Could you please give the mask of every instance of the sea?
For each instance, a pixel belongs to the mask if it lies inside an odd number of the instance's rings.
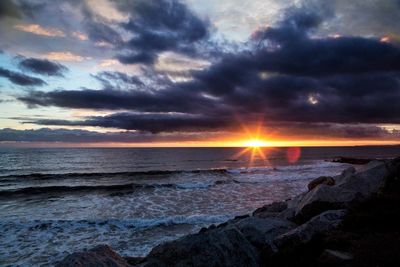
[[[0,266],[51,266],[72,252],[91,248],[99,244],[107,244],[123,256],[144,256],[156,245],[192,233],[198,232],[201,228],[220,223],[239,215],[249,214],[257,208],[272,202],[285,200],[305,191],[309,181],[320,176],[337,175],[351,165],[342,163],[334,163],[330,160],[339,156],[366,158],[392,158],[400,155],[400,146],[367,146],[361,147],[262,148],[258,149],[232,148],[0,148]]]

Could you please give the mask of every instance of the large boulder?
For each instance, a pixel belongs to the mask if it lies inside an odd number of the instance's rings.
[[[287,208],[278,213],[276,216],[278,218],[294,221],[295,215],[297,208],[307,193],[305,192],[285,201],[286,202]]]
[[[316,216],[309,221],[277,237],[274,241],[274,243],[277,249],[284,249],[290,247],[295,247],[301,244],[309,242],[316,234],[324,232],[334,228],[338,226],[346,212],[346,210],[330,210]]]
[[[260,256],[257,250],[246,238],[235,225],[230,224],[223,227],[210,229],[197,234],[189,235],[174,241],[165,243],[157,246],[152,250],[146,258],[145,262],[139,265],[148,267],[153,266],[217,266],[259,266],[260,260]]]
[[[106,245],[99,245],[94,248],[87,251],[79,252],[75,252],[69,255],[56,265],[58,267],[126,267],[131,266],[127,261],[114,251],[110,247]]]
[[[332,177],[326,176],[322,176],[315,179],[310,182],[309,182],[308,186],[308,190],[310,191],[319,185],[324,184],[330,186],[335,185],[335,181]]]
[[[341,179],[338,183],[333,186],[329,186],[322,184],[310,191],[302,198],[295,211],[295,218],[296,222],[301,223],[307,221],[312,217],[326,210],[333,209],[347,208],[351,205],[367,198],[378,192],[382,188],[389,177],[394,175],[393,163],[381,163],[363,171],[354,174],[348,175]]]
[[[297,225],[290,221],[277,218],[272,218],[264,219],[256,217],[249,217],[239,221],[235,225],[249,242],[256,247],[269,250],[269,248],[272,243],[273,239],[279,235],[289,231],[297,226]]]
[[[351,176],[356,173],[356,169],[352,166],[342,171],[342,173],[340,175],[336,176],[333,177],[335,181],[335,184],[339,184],[343,182],[343,181],[347,179]]]
[[[278,215],[282,212],[288,208],[288,204],[286,201],[283,201],[279,202],[274,202],[270,204],[268,204],[262,207],[257,209],[253,212],[253,216],[261,218],[265,218],[274,217]]]

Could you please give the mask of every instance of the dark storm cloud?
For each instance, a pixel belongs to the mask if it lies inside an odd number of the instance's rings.
[[[127,12],[131,15],[128,22],[123,24],[123,28],[133,34],[132,38],[123,45],[129,51],[118,56],[120,62],[126,64],[143,63],[147,64],[152,63],[160,52],[171,51],[186,53],[192,53],[196,50],[192,46],[197,42],[203,40],[209,35],[208,31],[209,23],[201,19],[188,9],[187,6],[179,1],[171,0],[165,0],[143,1],[116,1],[115,3],[121,12]]]
[[[301,123],[315,127],[319,123],[329,123],[321,132],[330,136],[335,134],[346,136],[361,134],[362,128],[334,126],[338,124],[377,123],[400,123],[400,48],[394,44],[383,42],[377,39],[360,37],[316,38],[313,34],[325,17],[332,16],[329,11],[303,7],[288,10],[283,20],[275,26],[257,31],[251,40],[252,50],[233,54],[221,53],[209,68],[190,72],[192,80],[180,83],[162,80],[163,87],[146,87],[146,91],[136,90],[143,79],[119,73],[101,73],[96,76],[103,84],[104,90],[71,90],[47,92],[30,92],[18,98],[30,106],[55,106],[67,108],[80,108],[106,110],[129,110],[137,113],[117,113],[102,117],[90,117],[81,121],[63,121],[35,120],[36,124],[53,125],[75,125],[109,127],[153,132],[194,131],[217,129],[228,126],[239,115],[246,122],[254,121],[253,116],[262,114],[269,123],[273,124],[278,122]],[[174,16],[188,11],[180,4],[175,5],[171,1],[164,9],[168,11],[155,17],[149,16],[156,10],[149,1],[140,4],[143,9],[125,25],[126,29],[137,34],[129,44],[134,56],[145,56],[150,63],[160,51],[178,50],[201,38],[204,34],[186,35],[197,23],[186,23],[192,15]],[[155,36],[156,43],[145,37],[149,28],[157,35],[165,32],[165,36]],[[367,128],[370,135],[380,135],[382,128]],[[117,5],[122,10],[132,12],[128,3]],[[125,85],[136,89],[123,91]],[[178,41],[177,36],[182,36],[182,43]],[[171,18],[163,16],[172,12]],[[184,113],[179,115],[170,115],[175,112]],[[168,37],[166,42],[162,41],[164,37]],[[150,40],[146,46],[144,40]],[[147,114],[147,112],[165,114]]]
[[[97,43],[101,43],[103,42],[111,45],[118,45],[122,44],[122,38],[118,32],[107,24],[106,22],[99,21],[87,20],[86,24],[86,31],[90,39]]]
[[[10,17],[19,18],[20,16],[20,12],[19,14],[18,7],[10,0],[3,0],[1,1],[0,2],[0,19],[6,17]]]
[[[6,129],[0,129],[0,142],[73,142],[84,143],[89,142],[93,143],[100,142],[136,142],[151,141],[153,136],[139,133],[126,132],[110,133],[101,133],[92,131],[82,130],[54,129],[45,128],[34,130],[19,130],[4,128]]]
[[[11,71],[0,67],[0,77],[2,77],[6,78],[11,82],[18,85],[23,86],[42,86],[46,84],[46,82],[41,79],[23,74],[18,72]]]
[[[102,83],[105,88],[109,88],[111,87],[113,83],[122,88],[123,87],[127,87],[127,85],[139,86],[139,87],[144,85],[144,83],[136,76],[116,71],[112,72],[113,71],[104,71],[92,76]]]
[[[50,76],[63,76],[63,73],[67,71],[69,69],[63,65],[59,63],[50,61],[45,59],[27,58],[21,58],[19,63],[18,63],[20,68],[26,70],[30,71],[34,73]]]
[[[229,124],[227,119],[221,116],[209,117],[201,115],[179,114],[138,114],[123,112],[125,113],[117,113],[106,116],[101,116],[89,117],[85,120],[81,121],[49,120],[38,120],[28,121],[28,123],[32,123],[40,125],[76,126],[95,126],[107,128],[116,128],[130,130],[135,130],[154,133],[165,132],[173,132],[177,131],[188,132],[194,132],[212,130],[226,128]]]
[[[387,71],[400,70],[400,48],[390,43],[381,42],[375,38],[350,37],[328,38],[310,38],[310,33],[323,22],[323,16],[327,16],[330,11],[321,12],[304,8],[291,9],[287,12],[287,16],[278,25],[278,27],[271,27],[255,32],[253,36],[254,41],[263,47],[253,56],[254,64],[260,69],[288,74],[303,75],[325,75],[357,73],[361,73],[375,71]]]
[[[212,108],[213,104],[211,100],[202,97],[190,90],[182,90],[178,87],[173,90],[143,91],[137,91],[133,90],[127,91],[111,89],[95,90],[86,89],[81,90],[42,92],[37,91],[31,92],[27,95],[19,97],[19,100],[24,102],[30,106],[56,106],[68,108],[81,108],[106,110],[116,110],[125,109],[146,112],[180,112],[203,111],[207,107]]]
[[[182,133],[160,134],[156,135],[149,133],[124,131],[118,132],[110,132],[102,133],[93,131],[83,130],[55,129],[43,128],[35,130],[18,130],[6,128],[4,129],[0,129],[0,146],[2,142],[58,142],[84,143],[117,142],[127,143],[138,142],[167,141],[175,141],[178,139],[181,141],[191,140],[189,141],[197,140],[201,140],[202,136],[201,134],[189,133],[188,134]]]

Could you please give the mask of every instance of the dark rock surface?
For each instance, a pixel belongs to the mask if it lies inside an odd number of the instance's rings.
[[[249,217],[238,222],[234,224],[238,229],[251,244],[257,248],[262,248],[269,251],[275,237],[292,229],[298,225],[295,224],[287,220],[276,218],[270,218],[264,219],[256,217]]]
[[[353,256],[350,254],[346,252],[328,249],[325,249],[318,260],[321,264],[325,264],[327,266],[342,264],[349,262],[353,260]]]
[[[186,236],[174,241],[165,243],[155,247],[146,258],[146,261],[138,266],[259,266],[260,262],[260,256],[257,250],[233,224],[226,227],[220,228],[216,228],[200,233]]]
[[[278,249],[284,248],[290,246],[297,246],[302,243],[306,243],[310,241],[315,235],[334,228],[338,226],[341,222],[347,210],[330,210],[316,216],[309,221],[277,237],[274,241],[274,243]]]
[[[341,157],[337,157],[332,160],[332,162],[343,163],[353,164],[357,165],[361,165],[366,164],[376,159],[359,158]]]
[[[284,201],[280,202],[274,202],[270,204],[264,206],[255,210],[252,215],[261,218],[265,218],[278,216],[279,214],[288,208],[288,203]]]
[[[335,185],[335,181],[332,177],[326,176],[322,176],[320,177],[315,179],[311,181],[308,185],[308,190],[310,191],[312,190],[319,185],[323,184],[326,185],[331,186]]]
[[[69,255],[56,265],[58,267],[124,267],[131,266],[127,261],[115,252],[107,245],[99,245],[94,248],[87,251],[81,252],[75,252]]]
[[[354,204],[364,200],[379,192],[379,191],[385,184],[387,178],[393,175],[393,169],[394,167],[392,162],[382,163],[376,164],[372,164],[371,167],[359,172],[343,177],[338,177],[338,182],[333,186],[329,186],[322,184],[316,187],[305,195],[297,207],[295,215],[297,222],[304,222],[308,220],[312,217],[328,209],[336,209],[347,208]]]

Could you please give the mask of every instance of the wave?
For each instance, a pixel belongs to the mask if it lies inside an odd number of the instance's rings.
[[[198,182],[176,183],[167,183],[145,184],[139,184],[135,183],[123,184],[99,185],[90,185],[68,186],[48,186],[26,187],[14,189],[4,190],[0,190],[0,197],[8,196],[21,195],[44,194],[64,193],[71,192],[99,191],[118,191],[111,194],[111,196],[117,196],[122,195],[125,193],[130,193],[136,190],[141,189],[171,188],[178,189],[206,189],[217,185],[224,184],[237,181],[231,180],[216,180],[218,181],[206,182]]]
[[[13,181],[16,179],[27,179],[31,178],[39,180],[54,179],[72,178],[81,177],[79,178],[90,177],[99,177],[122,176],[147,176],[170,175],[184,173],[227,173],[228,170],[224,168],[218,169],[210,169],[188,170],[164,170],[144,171],[122,172],[99,172],[77,173],[72,172],[70,173],[49,174],[47,173],[34,173],[30,174],[14,175],[0,176],[0,182],[9,181]]]
[[[319,161],[314,161],[316,162],[312,162],[304,164],[293,165],[273,166],[250,167],[246,167],[234,169],[227,169],[226,172],[236,174],[244,173],[249,174],[254,173],[277,172],[287,172],[300,171],[321,168],[337,167],[340,166],[336,164],[331,162]]]
[[[126,228],[143,229],[163,226],[180,225],[188,224],[189,225],[218,223],[226,221],[233,218],[233,215],[176,215],[172,216],[169,216],[157,218],[126,219],[85,220],[14,220],[10,221],[6,220],[0,220],[0,226],[11,225],[34,229],[47,229],[53,227],[65,227],[82,228],[84,226],[89,227],[87,226],[103,227],[112,225],[121,228]]]

